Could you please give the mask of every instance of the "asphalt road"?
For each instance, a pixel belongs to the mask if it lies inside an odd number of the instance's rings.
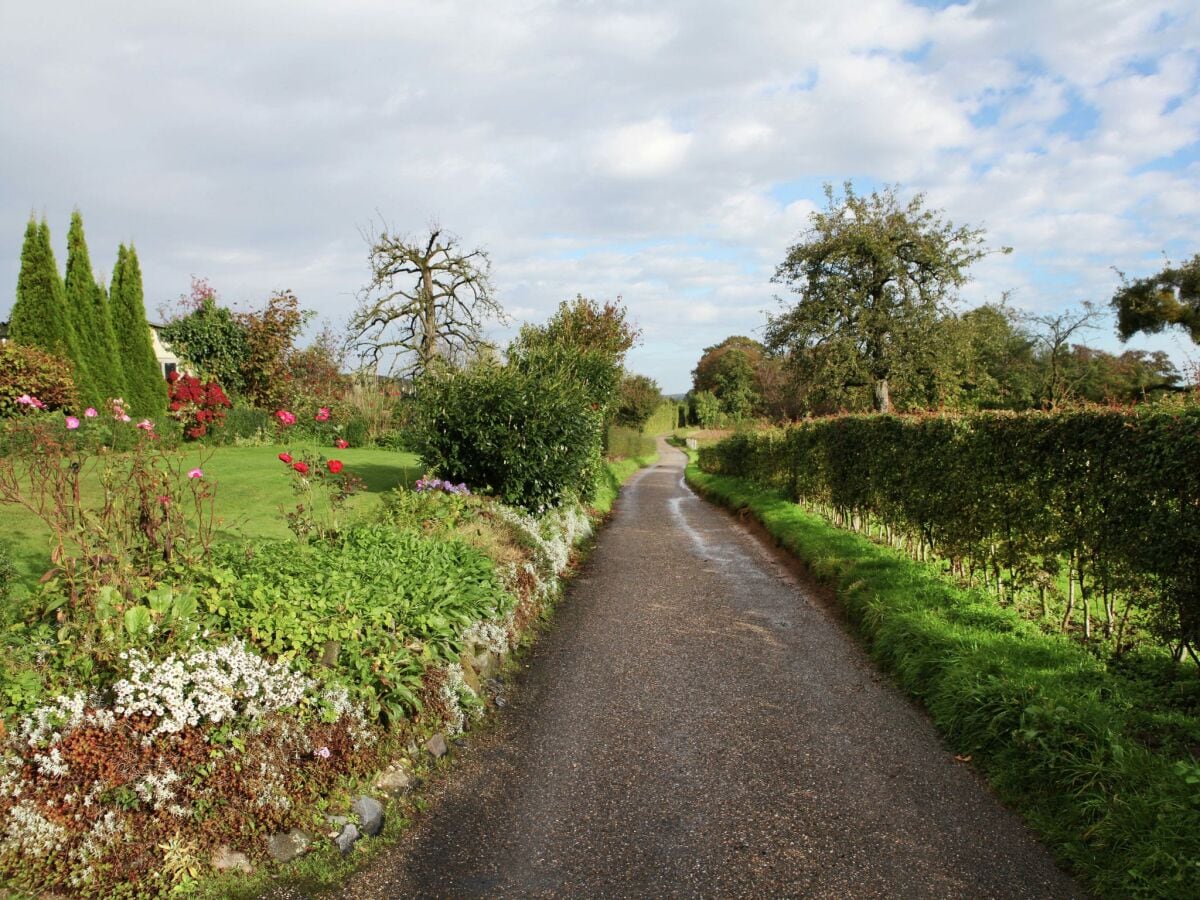
[[[1084,896],[1016,817],[999,804],[968,766],[955,761],[923,714],[884,680],[810,585],[793,575],[730,515],[697,499],[682,482],[683,455],[662,445],[662,462],[627,484],[615,514],[511,693],[497,725],[469,742],[449,777],[434,787],[432,807],[394,849],[345,884],[345,897],[898,897],[1027,898]]]

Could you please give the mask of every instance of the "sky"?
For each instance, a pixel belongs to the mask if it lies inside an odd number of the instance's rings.
[[[93,265],[107,276],[121,241],[137,244],[149,313],[188,292],[192,276],[207,277],[223,301],[246,308],[285,288],[334,326],[344,324],[369,276],[364,233],[381,224],[418,237],[434,222],[491,255],[493,285],[511,323],[487,331],[502,344],[522,322],[544,322],[566,298],[622,299],[644,336],[626,362],[669,392],[685,392],[703,349],[737,333],[756,337],[787,291],[770,278],[823,199],[823,184],[851,181],[860,192],[895,184],[903,198],[920,192],[953,223],[984,227],[991,246],[1014,248],[978,262],[962,295],[963,308],[1002,298],[1030,314],[1056,314],[1086,299],[1106,305],[1124,272],[1143,276],[1200,251],[1200,8],[1191,0],[977,0],[961,3],[890,0],[741,0],[730,2],[351,0],[329,3],[0,0],[0,321],[12,306],[24,229],[30,213],[48,218],[61,268],[71,210],[82,211]],[[1183,334],[1131,339],[1130,348],[1166,350],[1181,367],[1200,358]],[[1120,352],[1111,322],[1084,337],[1089,344]]]

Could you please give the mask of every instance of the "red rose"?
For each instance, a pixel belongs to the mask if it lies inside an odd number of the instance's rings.
[[[308,465],[302,461],[300,462],[295,462],[292,466],[293,469],[302,475],[306,475],[308,473],[309,469]]]
[[[349,447],[349,443],[344,439],[338,438],[340,439],[335,440],[334,445],[337,449],[345,449]]]
[[[286,464],[292,464],[293,458],[289,453],[283,452],[278,455],[278,459]]]
[[[332,474],[336,474],[340,473],[343,467],[343,463],[340,460],[332,459],[327,461],[327,467]]]

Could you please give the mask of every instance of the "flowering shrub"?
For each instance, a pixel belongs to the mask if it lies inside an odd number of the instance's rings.
[[[119,400],[113,402],[113,426],[101,424],[98,416],[66,417],[39,415],[12,422],[9,429],[10,451],[0,458],[0,503],[18,506],[40,519],[50,531],[50,570],[44,580],[58,579],[68,598],[67,611],[59,615],[80,627],[92,629],[91,600],[101,587],[114,586],[129,596],[176,563],[197,562],[207,553],[212,537],[214,491],[198,467],[185,474],[182,457],[162,445],[153,429],[127,425],[129,418]],[[119,455],[97,450],[93,431],[110,427],[128,432],[129,452]]]
[[[171,416],[182,423],[185,436],[193,440],[204,436],[224,422],[225,410],[231,407],[229,399],[216,381],[202,382],[194,376],[173,372],[168,376],[169,388],[169,400],[168,409]]]
[[[325,538],[337,532],[339,516],[347,499],[362,488],[363,481],[344,469],[344,464],[340,460],[321,457],[316,460],[295,459],[289,451],[278,455],[279,460],[285,464],[294,475],[292,482],[293,492],[300,498],[294,510],[285,514],[288,526],[298,538],[304,539],[310,537]]]
[[[52,409],[78,409],[78,397],[70,362],[33,347],[17,345],[10,341],[0,344],[0,418],[16,414],[28,408],[18,403],[20,397],[35,397],[46,407]]]

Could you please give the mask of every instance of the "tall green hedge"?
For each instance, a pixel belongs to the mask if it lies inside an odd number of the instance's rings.
[[[78,354],[75,358],[78,385],[82,401],[89,406],[100,407],[106,399],[123,396],[125,389],[122,366],[116,352],[115,339],[105,290],[95,279],[80,212],[76,209],[72,214],[68,237],[68,252],[65,284],[66,298]]]
[[[1200,406],[1178,410],[1133,410],[1089,409],[1056,413],[982,413],[964,416],[846,416],[807,422],[784,430],[739,434],[701,452],[700,465],[707,472],[742,476],[788,492],[793,499],[823,510],[841,523],[902,536],[923,556],[932,550],[965,573],[977,573],[1000,590],[1046,588],[1066,581],[1109,632],[1117,625],[1118,604],[1143,608],[1149,623],[1178,656],[1200,647]]]

